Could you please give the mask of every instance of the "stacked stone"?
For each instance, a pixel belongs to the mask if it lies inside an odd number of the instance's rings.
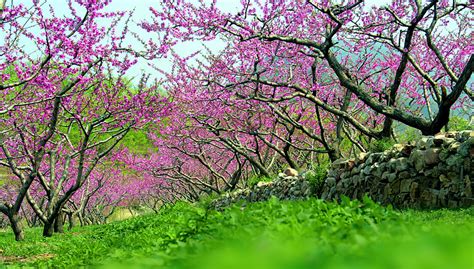
[[[211,203],[212,207],[218,210],[220,210],[230,205],[239,201],[253,202],[264,201],[274,196],[282,200],[296,200],[306,198],[314,195],[312,188],[308,181],[302,176],[287,175],[282,173],[276,180],[269,182],[260,182],[251,188],[241,189],[230,193],[226,193]]]
[[[474,205],[472,193],[474,173],[474,131],[463,131],[442,134],[434,136],[424,137],[415,143],[402,145],[397,143],[392,149],[378,153],[361,153],[356,159],[338,160],[333,163],[322,189],[321,198],[326,199],[335,199],[344,194],[353,199],[360,199],[366,193],[373,199],[384,204],[391,204],[400,208],[436,208],[445,207],[454,208]]]

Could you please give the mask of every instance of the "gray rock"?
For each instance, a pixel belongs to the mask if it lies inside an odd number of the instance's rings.
[[[400,193],[400,185],[401,181],[399,180],[395,180],[391,183],[390,184],[391,188],[393,193],[395,194]]]
[[[442,184],[443,182],[443,185],[449,184],[451,181],[448,176],[444,175],[446,174],[442,174],[438,176],[440,182],[441,181]]]
[[[410,197],[412,201],[415,201],[417,199],[419,190],[419,184],[417,182],[413,182],[411,185],[410,190]]]
[[[430,208],[435,208],[437,205],[437,203],[439,191],[434,189],[425,189],[421,194],[420,199],[421,199],[424,206]]]
[[[446,161],[446,160],[450,155],[450,153],[448,149],[443,149],[439,152],[439,156],[438,156],[441,162],[442,161]]]
[[[257,201],[258,197],[258,195],[254,192],[253,191],[250,195],[250,201],[253,202]]]
[[[424,172],[423,174],[428,177],[437,178],[439,178],[440,174],[440,169],[439,171],[438,167],[434,167],[425,171]]]
[[[369,175],[371,171],[371,167],[370,165],[366,165],[362,171],[361,170],[361,174],[365,175]]]
[[[474,176],[474,146],[473,131],[461,133],[448,133],[444,135],[433,137],[425,137],[415,144],[418,148],[414,148],[415,143],[408,145],[396,145],[390,150],[380,153],[361,154],[354,160],[337,160],[333,165],[337,169],[330,169],[322,187],[321,193],[316,194],[308,182],[304,178],[308,176],[306,172],[299,177],[279,173],[279,178],[272,182],[260,182],[250,189],[241,189],[229,194],[224,194],[216,201],[211,204],[216,208],[223,208],[241,199],[245,201],[259,201],[266,200],[272,195],[281,199],[298,199],[318,195],[325,199],[333,199],[344,195],[354,198],[361,198],[364,193],[368,194],[375,200],[382,203],[390,203],[399,208],[408,207],[425,207],[429,208],[465,206],[470,203],[474,204],[473,192],[474,184],[471,180]],[[429,145],[426,151],[422,149],[424,143]]]
[[[373,153],[369,155],[366,161],[366,164],[370,165],[380,160],[383,154],[384,153],[382,153],[376,152],[378,153]]]
[[[448,171],[447,173],[447,177],[452,181],[462,181],[460,173],[452,172],[453,171]]]
[[[395,165],[396,165],[394,170],[398,172],[399,172],[403,171],[408,170],[409,166],[408,161],[408,159],[404,157],[399,158],[395,159]]]
[[[371,171],[372,175],[373,175],[378,178],[381,178],[382,174],[384,170],[385,166],[382,167],[382,166],[377,163],[375,164],[371,167]]]
[[[425,151],[423,150],[414,150],[410,156],[409,158],[410,164],[411,162],[417,171],[421,171],[424,169],[425,165],[425,159],[424,161]]]
[[[358,167],[353,168],[350,172],[350,176],[352,176],[357,175],[360,171],[361,170],[356,168]]]
[[[365,162],[365,161],[367,158],[369,154],[369,153],[364,152],[360,152],[356,157],[356,162],[359,163]]]
[[[398,178],[403,179],[411,178],[412,177],[410,173],[411,172],[405,171],[403,171],[399,173]]]
[[[446,159],[446,164],[451,167],[454,166],[458,166],[458,164],[462,164],[463,160],[463,158],[459,155],[455,154],[457,155],[452,155]]]
[[[397,167],[396,160],[397,159],[391,159],[387,162],[386,161],[387,165],[387,168],[388,166],[389,170],[393,172],[394,171],[396,171],[396,165]]]
[[[460,140],[466,140],[470,138],[470,137],[474,137],[474,131],[472,130],[467,130],[459,132],[457,136],[456,137]]]
[[[463,197],[462,199],[461,197],[460,205],[463,207],[470,207],[474,205],[474,198],[470,197],[469,198],[467,197]]]
[[[297,177],[298,175],[298,171],[292,168],[288,168],[283,172],[286,176],[291,177]]]
[[[438,148],[428,148],[424,153],[425,164],[430,165],[437,164],[439,161],[439,154],[441,150]]]
[[[447,206],[447,202],[448,200],[447,198],[448,194],[448,190],[442,189],[443,190],[439,190],[437,199],[440,206],[445,206],[443,207]]]
[[[470,156],[472,158],[474,154],[474,137],[471,136],[465,141],[461,144],[457,151],[458,154],[462,157],[466,157]]]
[[[387,177],[388,182],[392,182],[396,180],[397,178],[397,174],[395,173],[389,173]]]
[[[448,203],[448,208],[457,208],[458,206],[458,202],[453,200],[449,200]]]
[[[426,149],[427,141],[428,141],[428,137],[423,137],[416,142],[416,147],[420,149]]]
[[[264,194],[264,196],[269,197],[271,193],[271,189],[269,188],[267,189],[265,189]]]
[[[456,139],[452,138],[444,138],[442,144],[442,146],[446,148],[450,146],[452,143],[456,142]]]
[[[463,193],[462,191],[462,196],[469,197],[467,198],[472,198],[472,183],[469,177],[470,176],[466,176],[464,180],[465,187]]]
[[[330,177],[334,177],[334,178],[338,177],[338,173],[334,170],[332,169],[331,168],[328,172],[327,176]]]
[[[326,184],[327,185],[331,187],[336,185],[336,179],[332,177],[328,177],[325,182]]]
[[[351,173],[353,172],[357,174],[357,173],[361,173],[359,172],[361,171],[363,167],[362,165],[357,165],[359,166],[355,166],[351,171]]]
[[[340,177],[342,178],[340,179],[348,178],[350,176],[350,172],[346,171],[346,172],[341,173]]]
[[[355,164],[354,160],[340,159],[339,159],[335,161],[331,164],[331,167],[334,169],[351,169]]]
[[[388,200],[388,197],[392,194],[392,190],[390,184],[386,184],[384,188],[384,200]]]
[[[438,135],[434,137],[430,137],[427,142],[426,148],[433,148],[442,146],[444,142],[444,139],[447,139],[442,135]]]
[[[405,193],[406,193],[410,192],[412,183],[414,181],[411,179],[403,179],[400,184],[400,192]]]
[[[349,187],[351,184],[351,180],[347,179],[342,179],[340,183],[341,183],[342,187],[345,188]]]

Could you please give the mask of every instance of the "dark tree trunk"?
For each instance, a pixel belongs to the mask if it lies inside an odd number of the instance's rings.
[[[451,105],[446,102],[444,102],[439,105],[438,109],[439,111],[432,123],[429,127],[422,130],[421,130],[423,135],[434,135],[440,132],[441,131],[443,127],[447,126],[450,116]]]
[[[75,222],[74,217],[76,216],[72,213],[68,213],[67,215],[69,224],[68,230],[72,230],[75,226]]]
[[[390,138],[392,133],[393,119],[386,117],[385,121],[384,122],[383,129],[379,134],[379,138]]]
[[[52,213],[47,219],[44,224],[43,235],[45,237],[51,237],[53,234],[55,230],[55,224],[56,220],[59,216],[59,212],[57,211],[53,211]]]
[[[24,239],[24,234],[20,220],[20,219],[17,213],[12,213],[14,214],[8,214],[8,218],[10,222],[10,224],[15,236],[15,240],[18,241],[23,241]]]
[[[64,233],[64,213],[62,212],[60,212],[56,218],[54,222],[54,232],[59,233]]]
[[[340,158],[341,158],[341,157],[340,153],[335,150],[331,148],[329,149],[328,150],[328,156],[331,162],[333,162]]]
[[[51,237],[53,235],[54,231],[54,218],[51,222],[49,218],[48,221],[44,224],[43,235],[45,237]]]

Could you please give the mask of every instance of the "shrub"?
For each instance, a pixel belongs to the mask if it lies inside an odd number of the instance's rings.
[[[382,138],[384,139],[375,140],[371,141],[371,142],[369,145],[369,151],[374,152],[382,152],[391,148],[395,143],[395,141],[389,138]]]
[[[254,187],[259,182],[269,182],[273,181],[273,178],[267,177],[263,177],[258,175],[254,175],[248,179],[246,183],[248,188],[249,186],[250,188]]]
[[[448,130],[453,131],[458,131],[474,129],[474,127],[467,119],[460,117],[456,116],[452,116],[449,121],[448,126]]]
[[[319,195],[325,179],[326,179],[328,170],[330,165],[329,162],[324,162],[326,163],[320,164],[315,166],[304,174],[305,179],[310,183],[312,190],[313,193],[317,193]]]

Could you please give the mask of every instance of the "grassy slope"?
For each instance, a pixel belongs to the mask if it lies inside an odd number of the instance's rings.
[[[157,215],[145,216],[101,226],[78,228],[70,232],[47,239],[42,238],[38,229],[27,230],[27,241],[19,243],[13,242],[11,232],[0,232],[0,256],[11,258],[18,256],[34,261],[27,265],[46,267],[63,267],[72,268],[84,265],[105,268],[257,268],[428,268],[474,268],[474,262],[474,208],[454,211],[442,210],[429,212],[405,211],[401,213],[376,205],[369,201],[363,203],[346,201],[339,205],[312,199],[307,201],[293,202],[281,202],[276,200],[248,205],[245,209],[235,206],[221,213],[182,203]],[[10,267],[26,265],[17,259]]]

